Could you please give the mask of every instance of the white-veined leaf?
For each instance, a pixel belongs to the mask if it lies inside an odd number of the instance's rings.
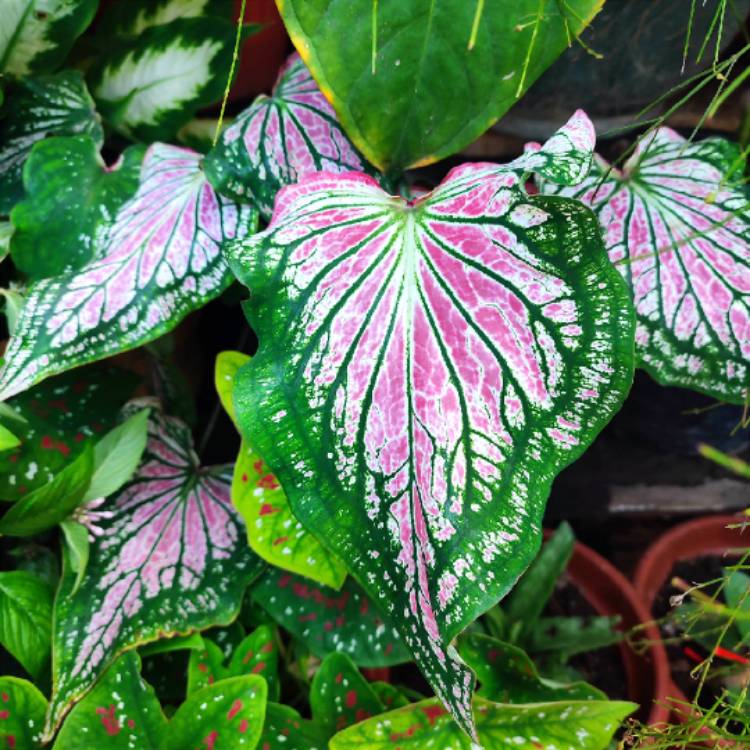
[[[240,238],[255,230],[258,214],[248,206],[240,207],[215,194],[202,173],[199,153],[163,144],[153,144],[144,160],[139,188],[135,196],[122,206],[94,260],[79,270],[31,284],[16,332],[9,343],[0,377],[0,399],[5,399],[56,373],[147,343],[174,328],[187,314],[219,295],[233,279],[220,253],[219,244],[229,238]]]
[[[259,353],[236,375],[235,402],[241,429],[278,476],[297,517],[342,559],[397,627],[429,682],[463,728],[472,732],[470,700],[473,678],[450,642],[459,632],[507,592],[538,550],[542,512],[553,477],[581,454],[621,404],[633,378],[633,313],[624,283],[608,261],[594,214],[577,201],[526,195],[522,185],[530,167],[557,179],[579,174],[591,157],[594,128],[580,112],[546,150],[528,153],[509,165],[470,164],[455,168],[434,191],[413,202],[387,194],[367,175],[318,173],[280,191],[270,227],[252,239],[223,246],[234,271],[251,292],[246,311],[260,342]],[[566,150],[568,162],[561,171],[555,155]]]
[[[165,636],[184,634],[216,624],[227,624],[237,615],[246,585],[262,570],[262,562],[247,549],[241,520],[231,505],[229,494],[229,467],[200,468],[188,428],[178,420],[156,413],[149,418],[149,440],[140,469],[124,489],[100,508],[105,512],[94,519],[98,533],[90,548],[89,564],[77,591],[73,592],[76,577],[66,564],[55,607],[56,626],[53,643],[53,693],[47,727],[49,735],[72,703],[83,696],[113,660],[123,651]]]
[[[179,19],[212,16],[230,19],[232,10],[232,0],[137,0],[120,0],[107,9],[107,13],[97,25],[96,32],[98,36],[137,36],[148,28],[169,23]]]
[[[609,256],[631,288],[637,314],[636,349],[642,367],[661,383],[695,389],[726,401],[741,403],[746,398],[750,381],[750,204],[746,187],[740,182],[745,168],[738,147],[718,137],[691,144],[669,128],[661,128],[642,140],[621,171],[598,158],[589,178],[573,188],[563,188],[543,182],[542,191],[578,198],[593,208],[601,221]]]

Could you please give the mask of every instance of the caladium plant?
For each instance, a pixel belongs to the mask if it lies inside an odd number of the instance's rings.
[[[642,139],[621,170],[598,157],[589,176],[573,188],[543,181],[543,192],[574,197],[593,207],[600,219],[610,259],[629,284],[637,314],[636,345],[640,365],[662,383],[696,389],[728,402],[741,403],[747,398],[750,379],[750,205],[742,177],[745,160],[738,147],[724,139],[714,138],[691,143],[669,128],[659,128]]]
[[[591,159],[594,136],[590,121],[580,112],[540,151],[532,151],[508,165],[470,164],[455,168],[435,190],[414,202],[388,195],[367,175],[317,173],[281,190],[269,228],[252,238],[223,246],[234,273],[252,292],[245,310],[260,339],[259,353],[236,375],[235,402],[242,431],[274,469],[298,518],[342,558],[372,598],[391,616],[431,686],[463,728],[474,735],[470,704],[473,678],[450,642],[459,632],[508,591],[538,549],[541,515],[552,478],[585,448],[620,405],[631,383],[633,317],[625,286],[605,254],[595,217],[578,202],[527,196],[523,181],[530,170],[562,182],[578,179]]]

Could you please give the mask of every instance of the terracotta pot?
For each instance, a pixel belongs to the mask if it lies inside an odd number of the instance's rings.
[[[599,615],[621,617],[621,630],[626,631],[650,621],[648,610],[644,608],[632,586],[614,566],[592,549],[577,541],[567,572],[569,579]],[[640,719],[652,725],[665,724],[669,717],[669,710],[659,698],[667,693],[669,681],[669,668],[665,650],[660,641],[657,628],[652,625],[642,630],[642,638],[649,643],[644,653],[637,653],[625,640],[618,645],[626,675],[629,698],[641,706]],[[551,532],[545,530],[545,539]]]
[[[638,565],[635,575],[635,589],[643,606],[654,619],[653,606],[659,592],[667,581],[674,566],[677,562],[711,554],[722,554],[731,549],[736,549],[750,546],[750,532],[726,528],[731,524],[737,524],[743,516],[718,515],[698,518],[675,526],[657,539],[648,549]],[[673,699],[672,721],[684,722],[692,715],[685,705],[691,702],[673,682],[670,675],[667,690],[659,695],[663,703]],[[710,747],[733,747],[732,743],[707,740],[706,745]]]

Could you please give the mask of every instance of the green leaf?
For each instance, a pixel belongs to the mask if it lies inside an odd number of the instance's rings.
[[[49,659],[53,592],[51,587],[33,574],[23,571],[0,572],[0,644],[17,659],[28,673],[37,680]]]
[[[367,597],[360,587],[349,577],[340,591],[312,583],[304,578],[271,567],[252,588],[252,596],[278,623],[306,645],[312,653],[321,658],[338,651],[347,653],[358,666],[369,667],[389,666],[409,661],[409,654],[393,626],[386,623],[381,613]]]
[[[19,446],[21,442],[18,437],[7,428],[0,423],[0,451],[6,451]]]
[[[201,649],[191,650],[189,657],[187,675],[187,692],[188,696],[216,682],[229,676],[228,671],[223,665],[224,655],[220,647],[208,638],[202,637],[203,645]]]
[[[13,208],[10,218],[16,229],[10,244],[11,256],[16,267],[32,280],[52,277],[83,266],[93,259],[100,235],[110,224],[122,204],[134,194],[138,186],[144,148],[136,146],[126,149],[114,166],[108,167],[101,158],[97,143],[88,135],[64,137],[55,137],[39,142],[33,147],[24,167],[24,184],[27,197]]]
[[[0,214],[8,214],[14,205],[24,197],[22,174],[23,166],[34,144],[51,135],[89,134],[99,146],[103,141],[103,130],[93,102],[79,71],[69,70],[56,75],[23,79],[17,83],[4,103],[0,120]]]
[[[83,498],[84,503],[98,499],[108,497],[121,488],[132,476],[139,464],[147,443],[148,433],[148,421],[150,410],[146,408],[137,412],[106,434],[94,447],[94,466],[91,482]]]
[[[0,501],[15,501],[51,481],[57,474],[82,453],[87,445],[93,445],[97,436],[116,424],[119,411],[136,386],[138,379],[130,373],[116,368],[100,366],[92,366],[51,379],[27,392],[9,400],[0,414],[0,423],[13,431],[23,441],[17,450],[0,455]]]
[[[578,750],[605,750],[621,721],[637,708],[636,704],[611,701],[570,701],[524,705],[499,704],[476,698],[474,708],[481,746],[485,750],[538,750],[542,748],[574,748]],[[424,748],[470,750],[471,742],[460,730],[437,700],[432,699],[384,714],[344,730],[330,740],[330,750],[420,750]]]
[[[47,729],[48,737],[72,703],[81,698],[122,651],[162,638],[231,622],[237,617],[246,587],[260,572],[263,564],[245,547],[241,523],[230,503],[228,467],[200,467],[189,430],[181,421],[153,412],[149,421],[149,439],[141,465],[131,481],[117,495],[110,497],[89,525],[97,524],[96,535],[90,549],[90,561],[79,589],[73,594],[74,576],[67,561],[56,601],[53,658],[53,691]],[[130,409],[142,406],[135,401]]]
[[[47,707],[47,700],[32,683],[20,678],[6,676],[0,678],[0,743],[4,747],[20,750],[31,750],[41,747],[41,732]]]
[[[270,702],[267,705],[264,727],[258,746],[263,750],[327,750],[328,735],[326,731],[313,722],[301,718],[298,712],[288,706]]]
[[[89,531],[84,525],[72,520],[65,520],[60,523],[64,538],[71,570],[75,575],[75,581],[71,593],[75,593],[79,588],[87,569],[90,551]]]
[[[348,135],[369,160],[383,171],[392,172],[437,161],[460,150],[478,137],[508,110],[583,29],[602,6],[602,0],[504,0],[488,3],[422,0],[405,3],[395,0],[381,0],[376,6],[369,0],[353,0],[344,4],[326,0],[281,0],[278,5],[293,42],[336,111]]]
[[[727,577],[724,589],[724,594],[727,604],[743,616],[735,618],[735,624],[745,641],[745,647],[750,641],[750,576],[738,570],[731,571],[725,569],[723,574]]]
[[[381,703],[385,706],[386,710],[396,709],[407,705],[411,702],[401,689],[389,683],[380,681],[370,683],[370,686],[377,696]]]
[[[579,175],[591,158],[594,134],[590,121],[580,112],[540,150],[527,153],[510,164],[467,164],[454,168],[437,188],[413,203],[387,193],[367,175],[316,173],[283,190],[269,228],[254,237],[222,246],[234,273],[251,292],[244,309],[259,340],[258,354],[237,373],[234,400],[243,435],[272,467],[299,521],[337,555],[394,624],[433,689],[469,733],[472,677],[452,647],[453,638],[508,592],[537,552],[544,506],[555,475],[581,455],[620,406],[632,382],[634,317],[625,285],[607,258],[595,216],[579,202],[526,195],[524,185],[530,169],[564,179]],[[552,156],[565,149],[566,166],[560,173]]]
[[[256,747],[262,731],[265,715],[267,695],[266,682],[260,677],[253,675],[222,680],[191,695],[179,708],[170,722],[168,742],[159,750],[185,750],[189,748],[231,748],[252,750]]]
[[[586,652],[618,643],[622,638],[622,634],[615,630],[620,618],[616,616],[596,616],[587,618],[579,617],[542,617],[535,622],[529,632],[527,644],[529,651],[535,654],[550,653],[558,654],[564,661],[576,654]]]
[[[65,467],[47,484],[40,487],[17,501],[0,519],[0,534],[14,536],[28,536],[39,533],[55,526],[70,516],[81,503],[91,480],[94,465],[93,450],[88,444],[79,456]]]
[[[235,35],[234,25],[228,20],[213,18],[182,18],[163,25],[146,28],[131,40],[112,46],[99,61],[91,80],[92,93],[105,120],[122,133],[142,141],[167,140],[192,118],[198,109],[212,103],[221,97],[228,77]]]
[[[371,687],[348,656],[341,653],[335,653],[326,657],[313,678],[310,691],[310,703],[314,720],[331,735],[347,727],[382,713],[386,708]]]
[[[5,0],[3,7],[3,22],[0,28],[0,73],[18,76],[51,72],[64,60],[76,39],[87,27],[93,18],[98,6],[98,0]]]
[[[10,243],[14,229],[12,224],[8,221],[0,221],[0,262],[6,258],[9,253],[10,247]]]
[[[200,633],[195,632],[185,636],[175,636],[170,638],[166,638],[147,644],[139,649],[139,654],[144,658],[150,656],[177,651],[187,650],[190,651],[204,649],[204,640]]]
[[[346,569],[343,563],[325,548],[295,517],[279,484],[259,455],[243,439],[235,465],[232,486],[232,502],[245,521],[249,546],[259,556],[276,567],[305,576],[317,582],[337,589],[341,587],[346,577]],[[215,368],[215,386],[222,404],[232,420],[237,423],[233,399],[234,379],[239,368],[250,360],[249,356],[239,352],[225,351],[217,356]]]
[[[70,712],[58,735],[52,750],[91,750],[95,748],[106,748],[110,750],[163,750],[168,727],[167,722],[153,689],[140,676],[140,660],[136,652],[132,651],[120,657],[105,673],[94,689]]]
[[[239,676],[247,674],[257,674],[263,677],[268,685],[268,696],[274,700],[278,700],[280,693],[280,686],[278,674],[278,667],[279,651],[275,633],[272,628],[266,625],[261,625],[254,631],[244,638],[234,651],[229,668],[229,676]]]
[[[459,649],[461,656],[474,671],[480,684],[479,695],[493,701],[513,704],[595,699],[606,700],[606,695],[596,688],[584,682],[564,684],[541,678],[533,662],[523,650],[515,646],[481,634],[471,634],[461,638]]]
[[[177,19],[210,16],[218,16],[230,20],[232,9],[231,0],[137,0],[120,0],[107,9],[107,13],[103,16],[101,24],[97,24],[97,34],[103,36],[111,35],[120,36],[136,36],[149,28],[169,23]]]
[[[3,313],[5,314],[8,332],[10,336],[14,335],[17,328],[18,321],[25,302],[25,298],[21,292],[12,288],[10,289],[0,289],[0,295],[2,295],[4,303],[3,308]]]
[[[534,626],[535,622],[541,614],[553,592],[556,582],[565,571],[572,555],[575,542],[575,537],[569,524],[563,522],[549,540],[544,543],[539,553],[527,570],[521,577],[502,605],[502,610],[508,621],[519,623],[523,633],[528,633]]]
[[[239,207],[216,195],[204,178],[200,154],[165,144],[153,144],[144,158],[139,189],[121,208],[96,251],[94,260],[80,269],[31,284],[15,335],[10,339],[0,380],[0,399],[5,399],[56,373],[145,344],[172,330],[186,315],[221,294],[233,280],[218,248],[225,239],[243,237],[257,227],[257,212],[249,206]]]

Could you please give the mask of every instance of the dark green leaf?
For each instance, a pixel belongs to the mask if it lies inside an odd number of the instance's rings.
[[[724,595],[729,606],[738,612],[734,623],[745,640],[745,649],[750,645],[750,576],[738,570],[733,571],[725,570],[724,573],[727,578],[724,590]]]
[[[273,629],[266,625],[261,625],[244,639],[237,647],[232,655],[229,671],[229,676],[239,676],[247,674],[257,674],[263,677],[268,684],[268,696],[274,700],[278,700],[280,692],[280,686],[278,674],[278,665],[279,653],[277,640]]]
[[[88,563],[90,550],[89,531],[84,525],[73,520],[65,520],[60,523],[67,548],[71,571],[75,574],[75,581],[71,593],[74,594],[78,589],[84,577]]]
[[[620,617],[596,616],[591,618],[575,617],[543,617],[538,619],[528,633],[527,647],[531,653],[554,652],[566,659],[574,655],[611,645],[622,640],[622,634],[615,630]]]
[[[220,647],[208,638],[202,637],[203,644],[202,648],[191,650],[188,663],[187,680],[187,692],[188,696],[229,676],[228,671],[223,665],[224,655]]]
[[[264,750],[327,750],[328,733],[314,722],[302,719],[296,711],[288,706],[270,702],[267,705],[265,721],[258,748]]]
[[[0,746],[11,749],[24,750],[33,750],[41,747],[41,736],[47,705],[47,701],[40,691],[31,683],[21,678],[9,677],[0,677]]]

